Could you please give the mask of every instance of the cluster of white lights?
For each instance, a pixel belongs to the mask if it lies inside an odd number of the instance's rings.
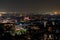
[[[0,12],[0,16],[2,16],[2,14],[13,13],[18,13],[16,12]]]
[[[6,14],[8,12],[0,12],[0,14]]]
[[[12,13],[18,13],[16,12],[0,12],[0,14]]]

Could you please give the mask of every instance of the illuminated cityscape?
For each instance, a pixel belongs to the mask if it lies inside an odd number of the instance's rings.
[[[0,40],[60,40],[60,1],[56,0],[0,0]]]

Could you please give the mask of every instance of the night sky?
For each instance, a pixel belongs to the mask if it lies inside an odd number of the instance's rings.
[[[0,0],[0,11],[4,11],[9,12],[9,11],[20,12],[38,12],[36,13],[42,12],[55,11],[60,11],[60,1],[58,0]]]

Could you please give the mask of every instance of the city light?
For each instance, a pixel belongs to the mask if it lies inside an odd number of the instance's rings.
[[[59,14],[56,12],[54,12],[54,14]]]
[[[3,15],[1,14],[0,14],[1,17]]]
[[[0,12],[0,14],[6,14],[8,12]]]

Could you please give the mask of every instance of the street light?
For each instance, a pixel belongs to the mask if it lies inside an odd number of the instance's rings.
[[[59,14],[56,12],[54,12],[54,14]]]

